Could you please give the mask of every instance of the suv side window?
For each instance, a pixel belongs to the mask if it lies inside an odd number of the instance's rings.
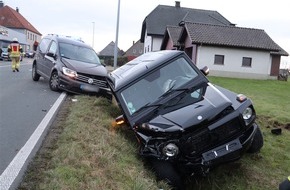
[[[50,41],[50,39],[43,38],[45,39],[42,39],[41,43],[39,45],[39,51],[43,53],[45,53],[49,45]]]
[[[48,53],[52,53],[51,54],[55,55],[57,51],[57,43],[54,41],[52,41],[51,45],[48,51]]]

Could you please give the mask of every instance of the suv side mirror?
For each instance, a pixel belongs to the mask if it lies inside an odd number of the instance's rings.
[[[200,70],[206,77],[209,73],[209,68],[206,66],[201,69]]]

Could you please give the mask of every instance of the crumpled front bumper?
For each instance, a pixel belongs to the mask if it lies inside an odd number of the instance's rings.
[[[256,132],[258,128],[258,126],[254,123],[248,130],[246,133],[239,137],[233,140],[215,148],[203,153],[202,156],[202,165],[209,166],[211,166],[219,164],[236,160],[240,158],[244,152],[248,150],[252,143]]]

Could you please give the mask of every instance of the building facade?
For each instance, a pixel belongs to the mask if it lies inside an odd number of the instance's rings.
[[[0,2],[0,30],[4,31],[4,35],[0,34],[0,46],[2,47],[6,46],[9,41],[11,42],[14,37],[18,38],[19,42],[22,44],[24,51],[31,51],[35,50],[39,43],[41,39],[42,34],[28,21],[20,14],[20,12],[19,8],[14,9],[6,5],[1,1]]]

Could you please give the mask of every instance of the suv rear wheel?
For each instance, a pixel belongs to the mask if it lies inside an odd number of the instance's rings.
[[[57,71],[53,71],[50,77],[49,82],[50,89],[53,91],[59,91],[59,77]]]

